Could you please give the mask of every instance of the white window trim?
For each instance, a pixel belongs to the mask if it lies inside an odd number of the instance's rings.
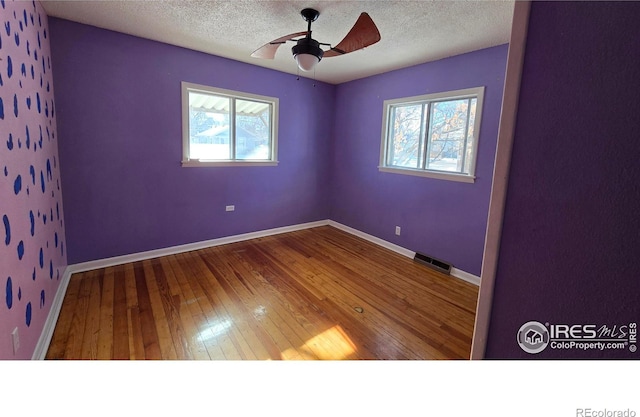
[[[476,178],[475,173],[477,159],[480,127],[481,125],[484,94],[485,87],[471,88],[395,99],[385,100],[383,103],[383,116],[381,134],[380,157],[378,169],[382,172],[425,177],[436,179],[446,180],[469,183],[474,183]],[[391,166],[386,165],[388,148],[387,139],[388,130],[389,112],[392,107],[399,104],[406,104],[421,103],[427,101],[435,101],[443,99],[449,99],[453,100],[457,99],[470,97],[471,96],[477,96],[476,109],[476,113],[474,125],[474,145],[475,147],[470,165],[469,174],[414,168]]]
[[[468,183],[474,183],[476,177],[471,175],[441,171],[433,171],[414,168],[399,168],[395,167],[379,166],[378,168],[380,172],[417,176],[445,180]]]
[[[181,163],[183,167],[218,167],[241,166],[278,166],[277,154],[279,109],[279,98],[230,90],[186,82],[181,82],[182,122],[182,159]],[[272,104],[273,108],[271,128],[271,160],[211,160],[193,159],[189,158],[189,147],[190,143],[189,136],[189,92],[199,92],[231,97],[238,99],[244,99],[262,101]]]

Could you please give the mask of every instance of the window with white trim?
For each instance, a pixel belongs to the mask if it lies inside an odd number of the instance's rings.
[[[277,165],[277,142],[278,98],[270,97],[182,82],[183,151],[182,166],[190,166]]]
[[[474,88],[384,101],[381,153],[379,169],[382,171],[466,182],[475,182],[475,169],[483,99],[484,87]]]

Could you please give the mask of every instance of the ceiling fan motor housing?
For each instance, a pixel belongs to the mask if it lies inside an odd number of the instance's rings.
[[[296,45],[292,47],[292,52],[294,57],[300,54],[308,54],[316,56],[319,62],[322,59],[324,52],[320,47],[319,42],[311,38],[306,37],[297,41]]]

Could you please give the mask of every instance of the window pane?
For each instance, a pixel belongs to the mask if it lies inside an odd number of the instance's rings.
[[[391,139],[389,144],[388,157],[388,165],[418,168],[420,149],[420,139],[423,104],[391,107],[391,115],[389,136]]]
[[[466,165],[465,161],[467,154],[465,148],[465,140],[467,137],[467,127],[469,107],[469,99],[456,100],[432,103],[431,108],[429,132],[429,149],[426,169],[454,172],[463,172],[463,166]]]
[[[467,145],[465,159],[464,168],[463,172],[469,173],[471,169],[471,164],[473,159],[473,155],[475,151],[474,133],[476,112],[477,99],[473,98],[470,103],[469,120],[469,124],[467,138]]]
[[[266,160],[270,159],[270,141],[271,123],[270,118],[271,106],[267,103],[236,99],[236,159],[259,160]]]
[[[189,157],[193,159],[214,160],[226,160],[230,159],[231,144],[229,115],[230,107],[230,98],[193,92],[189,92]]]

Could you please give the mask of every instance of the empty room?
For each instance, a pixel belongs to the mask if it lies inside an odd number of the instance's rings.
[[[470,353],[513,4],[450,4],[446,13],[475,11],[481,20],[496,20],[496,30],[482,40],[464,37],[450,41],[456,48],[440,46],[431,59],[419,56],[385,62],[382,58],[396,46],[403,20],[411,20],[412,10],[385,3],[320,4],[303,12],[298,2],[207,2],[203,3],[119,2],[46,2],[39,5],[11,1],[5,5],[11,25],[7,38],[31,61],[38,59],[37,74],[19,72],[24,57],[11,54],[15,72],[6,81],[18,82],[18,96],[33,86],[31,107],[18,97],[25,118],[45,117],[39,124],[11,132],[17,153],[30,150],[44,158],[44,169],[34,164],[35,175],[22,174],[22,190],[13,189],[15,199],[30,199],[37,191],[51,208],[27,207],[34,219],[22,239],[19,221],[7,216],[11,234],[8,252],[23,241],[20,264],[30,263],[31,282],[21,283],[18,272],[11,274],[11,313],[30,311],[29,321],[16,326],[21,347],[7,346],[7,357],[31,357],[41,335],[29,330],[43,327],[59,282],[66,287],[45,356],[52,359],[468,359]],[[186,47],[187,33],[161,41],[107,28],[109,19],[142,28],[133,11],[139,7],[144,15],[156,15],[146,29],[167,37],[161,19],[174,19],[176,28],[198,19],[217,32],[199,32],[207,40],[206,51],[239,41],[250,47],[243,62],[209,53]],[[287,46],[270,40],[304,29],[300,44],[313,32],[326,51],[316,62],[313,71],[296,60]],[[425,16],[436,12],[416,2],[412,8]],[[263,27],[264,37],[244,30],[249,24]],[[21,167],[7,167],[14,184]],[[278,65],[287,72],[264,67]],[[13,35],[23,38],[17,46]]]
[[[237,1],[2,1],[0,8],[0,171],[1,260],[0,359],[393,360],[512,358],[636,358],[637,280],[627,278],[637,271],[637,223],[625,218],[638,208],[636,148],[626,142],[610,147],[595,161],[588,149],[623,127],[613,121],[606,128],[595,122],[604,102],[618,120],[637,120],[626,83],[637,85],[637,65],[608,78],[612,65],[627,69],[625,46],[637,33],[631,17],[638,16],[638,3],[469,1],[363,2]],[[580,326],[582,337],[624,327],[623,337],[601,350],[562,348],[563,326]],[[584,27],[607,27],[616,18],[620,23],[603,35],[615,48],[583,47],[582,37],[600,45]],[[587,81],[592,87],[589,103],[575,102],[572,92]],[[595,295],[612,304],[606,308],[588,308]]]

